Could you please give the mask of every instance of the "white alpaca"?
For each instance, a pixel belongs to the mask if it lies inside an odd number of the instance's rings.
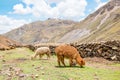
[[[40,60],[41,58],[45,53],[47,55],[47,59],[51,58],[50,57],[50,55],[51,51],[50,51],[49,47],[39,47],[41,48],[37,48],[35,52],[35,55],[31,57],[32,61],[34,59],[39,55]]]

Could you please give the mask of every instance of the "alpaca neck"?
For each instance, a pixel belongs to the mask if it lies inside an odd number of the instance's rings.
[[[85,61],[80,57],[82,56],[78,56],[76,59],[77,62],[80,66],[85,65]]]

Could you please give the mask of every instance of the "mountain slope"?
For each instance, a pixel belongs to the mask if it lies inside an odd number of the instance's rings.
[[[91,27],[91,33],[86,36],[85,38],[81,39],[79,39],[79,42],[85,42],[86,40],[86,42],[90,41],[88,42],[96,41],[100,41],[104,40],[102,41],[113,40],[120,40],[120,0],[111,0],[110,2],[99,9],[94,13],[91,15],[87,17],[85,21],[88,19],[92,19],[91,20],[89,25],[91,26],[86,25],[86,26]]]
[[[7,38],[7,37],[0,35],[0,50],[11,49],[9,48],[15,47],[23,45],[13,40]]]
[[[64,35],[62,34],[64,34],[73,29],[72,27],[76,22],[77,24],[77,22],[65,20],[55,19],[49,19],[45,21],[39,21],[28,24],[25,25],[21,27],[11,31],[5,34],[5,36],[6,36],[17,41],[19,41],[23,43],[29,43],[27,44],[32,43],[36,42],[34,43],[43,42],[54,42],[56,41]]]
[[[114,40],[120,40],[120,0],[111,0],[111,1],[102,7],[92,14],[91,14],[84,20],[74,26],[74,27],[79,28],[74,30],[75,34],[73,34],[73,31],[68,32],[70,33],[65,34],[63,38],[65,39],[61,40],[60,41],[62,42],[67,39],[68,42],[70,42],[69,39],[70,41],[71,37],[76,38],[72,41],[75,42],[77,41],[78,43],[91,42],[101,41]],[[79,33],[78,35],[75,33]]]

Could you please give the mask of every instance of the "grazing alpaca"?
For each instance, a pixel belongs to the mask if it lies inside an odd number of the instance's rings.
[[[72,46],[68,45],[64,44],[66,45],[61,45],[55,48],[55,52],[57,56],[58,60],[58,65],[61,66],[60,62],[62,62],[63,65],[66,66],[64,62],[64,58],[68,58],[69,59],[69,63],[71,67],[73,64],[73,60],[75,60],[81,67],[86,64],[85,63],[85,62],[81,57],[79,53],[76,48],[75,48]]]
[[[37,48],[36,52],[35,50],[35,55],[31,57],[32,61],[34,59],[39,55],[40,60],[41,58],[45,53],[47,55],[47,59],[51,58],[50,57],[50,52],[51,52],[49,48],[50,47],[39,47],[41,48]]]

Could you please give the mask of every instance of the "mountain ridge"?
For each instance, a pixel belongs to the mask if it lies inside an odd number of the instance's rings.
[[[14,39],[20,42],[25,43],[41,42],[45,42],[50,41],[48,42],[53,42],[56,41],[52,39],[54,38],[55,39],[59,39],[57,36],[57,35],[62,36],[62,34],[67,32],[68,31],[72,29],[71,27],[76,23],[78,23],[73,21],[68,20],[54,19],[49,19],[45,21],[41,21],[33,22],[32,23],[23,25],[23,26],[13,30],[5,34],[5,36],[10,37],[8,38]]]
[[[120,40],[120,26],[120,0],[112,0],[97,10],[93,13],[89,15],[83,20],[79,22],[69,21],[70,20],[52,19],[49,18],[49,19],[45,21],[40,21],[31,23],[23,26],[19,28],[9,32],[5,34],[4,35],[10,38],[14,39],[23,43],[59,43],[67,43],[76,42],[80,43],[91,42],[105,41],[112,40]]]

